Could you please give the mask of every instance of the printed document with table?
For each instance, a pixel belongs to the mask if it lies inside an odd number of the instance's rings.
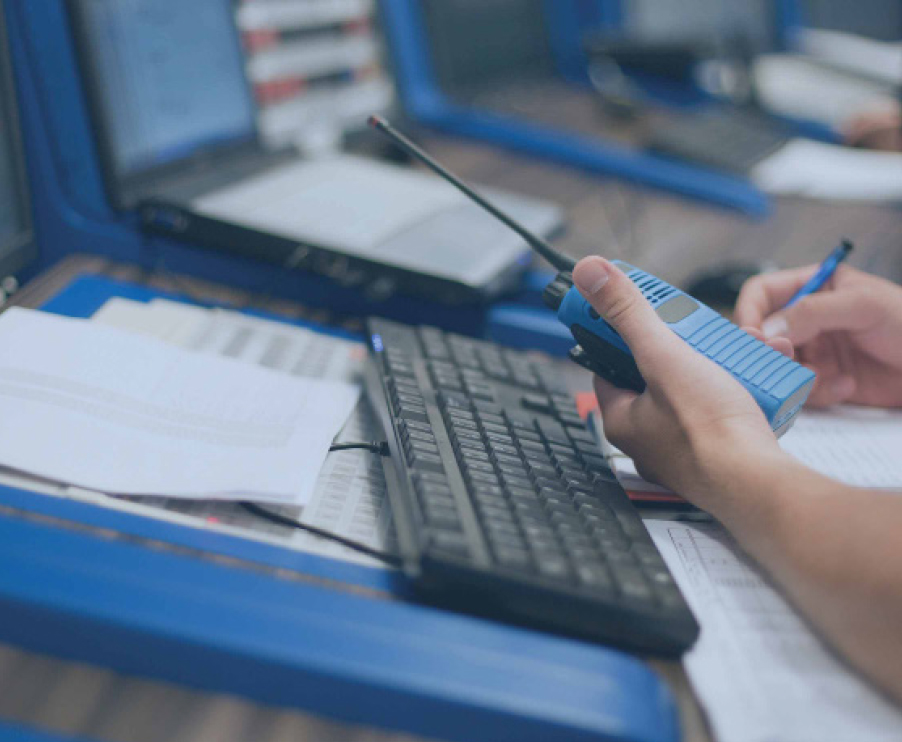
[[[299,505],[310,499],[320,468],[333,439],[358,399],[360,388],[341,382],[286,378],[281,374],[184,350],[159,341],[91,323],[23,309],[12,309],[0,316],[0,337],[7,355],[0,368],[0,463],[9,468],[59,482],[115,494],[244,499]]]
[[[94,315],[91,321],[151,335],[187,348],[278,371],[290,376],[339,380],[359,386],[366,352],[361,343],[288,323],[264,319],[221,308],[208,309],[158,298],[148,303],[113,298]],[[322,466],[311,500],[302,506],[280,506],[278,511],[285,516],[359,542],[377,550],[390,552],[396,547],[383,472],[378,458],[368,451],[350,450],[330,453]],[[336,543],[253,516],[232,502],[145,497],[115,500],[107,505],[197,527],[230,533],[290,548],[384,569],[386,565]],[[335,442],[372,441],[381,436],[367,400],[362,395]]]
[[[826,646],[761,572],[740,550],[723,528],[715,524],[692,524],[673,521],[645,521],[648,528],[701,625],[700,639],[684,658],[687,673],[709,717],[717,742],[893,742],[900,739],[902,712],[846,666]]]

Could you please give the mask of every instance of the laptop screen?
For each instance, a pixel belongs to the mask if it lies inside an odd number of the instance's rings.
[[[109,174],[118,183],[173,163],[256,138],[255,107],[245,75],[243,56],[235,23],[233,0],[76,0],[72,3],[77,38],[87,87],[93,104]]]
[[[5,27],[2,23],[3,17],[3,5],[0,1],[0,278],[16,273],[36,257],[36,248],[33,237],[14,87]]]

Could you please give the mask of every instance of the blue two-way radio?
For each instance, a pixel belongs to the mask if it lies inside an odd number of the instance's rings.
[[[778,437],[787,431],[806,400],[814,382],[815,374],[744,331],[712,309],[660,279],[621,261],[613,261],[637,286],[661,318],[681,338],[697,351],[731,373],[755,399]],[[568,273],[561,273],[546,290],[544,297],[547,304],[557,311],[559,319],[571,330],[578,345],[569,354],[573,360],[619,387],[641,392],[646,388],[631,351],[619,335],[592,307],[573,285]]]
[[[681,338],[697,351],[726,370],[748,390],[764,413],[776,435],[780,436],[790,428],[814,384],[815,374],[741,329],[710,308],[664,281],[622,261],[612,261],[634,282],[662,320]],[[521,236],[535,251],[551,263],[560,273],[544,292],[544,301],[571,331],[578,345],[570,353],[571,359],[619,387],[642,392],[645,384],[629,348],[617,332],[596,312],[573,284],[571,273],[576,261],[553,248],[485,199],[380,118],[374,116],[369,119],[370,125],[389,136],[392,140]]]

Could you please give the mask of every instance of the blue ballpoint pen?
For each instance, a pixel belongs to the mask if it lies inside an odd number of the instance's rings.
[[[821,289],[833,275],[839,266],[848,256],[854,248],[854,244],[848,240],[843,240],[841,244],[823,261],[816,272],[796,293],[783,308],[788,308],[804,297]]]

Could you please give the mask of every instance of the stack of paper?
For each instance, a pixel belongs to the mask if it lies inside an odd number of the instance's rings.
[[[889,410],[849,406],[843,406],[824,411],[805,410],[800,415],[792,429],[781,438],[780,443],[783,448],[807,465],[825,475],[853,486],[891,490],[902,490],[902,458],[899,454],[902,449],[902,410]],[[663,488],[646,481],[639,475],[632,460],[608,442],[603,440],[602,449],[618,479],[626,490],[646,492],[669,492]]]
[[[231,360],[188,351],[160,341],[92,323],[21,309],[12,309],[0,316],[0,344],[5,349],[0,364],[0,465],[40,477],[107,493],[199,498],[246,499],[299,505],[310,498],[330,444],[359,398],[359,387],[347,383],[296,378]]]
[[[149,335],[187,348],[267,368],[287,376],[339,380],[360,385],[367,352],[364,343],[283,321],[255,317],[235,311],[218,308],[208,309],[158,298],[146,303],[113,297],[93,316],[91,321]],[[391,552],[397,549],[381,460],[365,449],[330,453],[319,473],[312,498],[301,506],[282,506],[279,511],[285,516],[365,544],[377,550]],[[280,526],[250,514],[228,501],[192,500],[156,497],[120,499],[98,498],[90,492],[69,488],[61,494],[184,524],[259,539],[285,547],[385,568],[381,563],[337,543],[319,538],[301,530]],[[384,436],[365,396],[361,398],[335,440],[341,442],[381,440]]]
[[[835,657],[753,563],[741,551],[720,526],[679,523],[672,521],[645,521],[650,532],[701,626],[700,640],[684,657],[685,668],[713,727],[714,735],[719,742],[889,742],[901,739],[902,712]]]

